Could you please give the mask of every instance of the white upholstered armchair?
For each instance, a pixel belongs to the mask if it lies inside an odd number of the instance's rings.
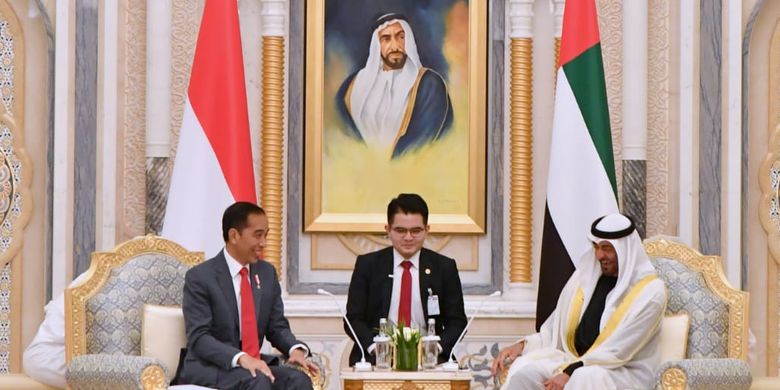
[[[66,354],[67,370],[66,376],[69,387],[76,389],[151,389],[166,388],[177,367],[168,367],[158,359],[141,356],[142,316],[144,304],[180,306],[185,274],[189,268],[203,260],[203,252],[189,252],[174,242],[150,235],[133,239],[119,245],[111,252],[93,253],[87,279],[65,291]]]
[[[687,348],[684,359],[662,362],[657,373],[657,388],[667,390],[699,389],[718,390],[750,388],[752,379],[747,361],[748,317],[748,293],[735,289],[729,285],[723,272],[720,258],[716,256],[706,256],[681,243],[659,238],[645,240],[645,248],[660,277],[666,284],[668,297],[667,316],[686,312],[690,319],[687,335]]]

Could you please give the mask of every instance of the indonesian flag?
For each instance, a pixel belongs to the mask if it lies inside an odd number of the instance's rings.
[[[617,191],[607,98],[599,34],[597,12],[594,0],[566,0],[564,13],[557,84],[548,176],[547,198],[542,241],[536,322],[537,330],[554,309],[561,291],[582,256],[591,246],[587,234],[593,221],[602,215],[618,212]]]
[[[243,60],[236,0],[206,0],[196,47],[177,151],[175,158],[162,235],[193,251],[205,251],[207,258],[216,254],[224,245],[221,229],[221,220],[224,210],[235,201],[256,202],[255,186],[246,97]]]

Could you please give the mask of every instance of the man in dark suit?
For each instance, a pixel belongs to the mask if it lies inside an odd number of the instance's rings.
[[[365,351],[367,360],[374,362],[373,349],[373,337],[377,335],[380,318],[386,318],[393,323],[413,324],[424,330],[429,318],[436,318],[436,332],[441,338],[442,350],[438,357],[440,363],[448,360],[451,350],[467,323],[464,308],[462,290],[457,267],[454,260],[422,247],[429,229],[427,204],[418,194],[400,194],[388,204],[386,232],[392,243],[391,247],[357,257],[348,292],[347,314]],[[350,366],[362,358],[357,342],[350,354]],[[345,322],[344,327],[349,336],[353,338]]]
[[[225,389],[312,389],[312,383],[307,375],[297,369],[270,364],[274,359],[267,355],[260,356],[260,342],[265,338],[276,348],[288,356],[287,362],[304,366],[316,372],[317,368],[307,357],[309,351],[305,344],[295,338],[285,317],[280,288],[274,267],[263,261],[259,261],[256,254],[262,252],[268,231],[268,220],[263,210],[253,203],[237,202],[226,209],[221,224],[226,247],[216,256],[188,271],[185,278],[183,306],[188,348],[181,374],[181,382]]]

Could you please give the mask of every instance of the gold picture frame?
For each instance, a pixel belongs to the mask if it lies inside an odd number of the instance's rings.
[[[452,177],[459,185],[458,190],[446,193],[458,201],[441,200],[408,184],[418,180],[433,189],[436,185],[427,179],[435,176],[435,168],[423,158],[411,159],[399,164],[389,159],[387,165],[406,176],[388,176],[398,181],[372,193],[361,190],[360,195],[355,195],[343,188],[337,194],[347,195],[343,197],[329,195],[332,188],[339,187],[326,179],[345,175],[328,175],[324,171],[334,158],[327,159],[325,122],[334,111],[326,109],[336,95],[327,95],[328,87],[336,81],[344,80],[343,73],[326,71],[326,0],[306,0],[305,42],[304,183],[304,232],[383,232],[386,219],[384,207],[391,198],[401,192],[419,192],[429,202],[431,233],[485,234],[486,218],[487,50],[488,2],[453,0],[453,8],[459,7],[461,17],[468,19],[467,27],[461,27],[467,37],[468,47],[464,49],[462,41],[455,47],[442,47],[441,51],[455,56],[468,53],[459,57],[466,66],[455,70],[467,86],[450,80],[446,90],[453,99],[454,133],[463,138],[460,145],[465,145],[467,159],[458,153],[453,153],[462,165],[454,175],[443,174],[437,178],[447,184]],[[348,209],[355,202],[349,198],[353,195],[359,199],[370,199],[373,207],[357,210]],[[327,195],[344,203],[338,208],[329,208],[323,198]],[[372,167],[371,163],[355,162],[354,165]],[[373,0],[373,3],[381,3],[386,0]],[[452,17],[453,12],[440,18]],[[445,161],[440,165],[449,168]],[[455,205],[447,210],[446,205]],[[424,177],[427,168],[430,172]]]

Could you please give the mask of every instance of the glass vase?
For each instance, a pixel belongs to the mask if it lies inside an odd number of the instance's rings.
[[[409,343],[400,343],[396,345],[396,354],[395,369],[401,371],[418,371],[418,357],[419,353],[418,349],[418,345]]]

